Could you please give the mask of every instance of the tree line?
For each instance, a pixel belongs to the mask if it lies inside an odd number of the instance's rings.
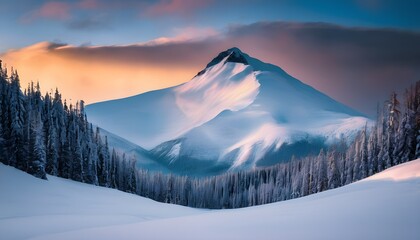
[[[85,114],[83,101],[77,102],[75,106],[64,101],[58,90],[53,93],[47,93],[42,97],[39,84],[31,83],[22,93],[18,72],[12,69],[12,73],[8,76],[7,69],[2,67],[0,63],[0,162],[12,166],[29,173],[39,178],[47,179],[47,174],[90,184],[114,188],[129,192],[136,192],[135,165],[135,159],[131,158],[127,159],[125,155],[117,154],[115,150],[110,150],[106,137],[102,137],[98,128],[89,123]]]

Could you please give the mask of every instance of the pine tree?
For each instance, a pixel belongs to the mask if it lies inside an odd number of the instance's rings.
[[[10,129],[10,137],[8,143],[7,143],[9,155],[11,165],[23,170],[27,169],[26,168],[25,156],[24,133],[24,115],[25,117],[24,99],[23,95],[20,89],[20,81],[17,72],[12,71],[11,82],[9,94],[8,98],[10,99],[9,105],[10,117],[8,124],[6,127]]]
[[[51,124],[50,127],[47,138],[47,146],[46,144],[47,150],[47,164],[46,169],[47,173],[55,176],[58,175],[58,163],[59,155],[58,151],[59,147],[59,140],[56,127],[55,124]]]
[[[111,156],[110,173],[110,187],[113,188],[117,188],[117,164],[118,160],[117,158],[117,154],[114,148],[113,148]]]
[[[97,146],[95,143],[95,138],[92,124],[90,124],[89,129],[88,139],[89,139],[87,147],[88,147],[88,157],[89,163],[88,161],[89,176],[90,182],[91,180],[94,185],[99,185],[98,174],[97,165],[98,167],[98,157],[97,152],[98,154]]]
[[[43,139],[43,134],[41,117],[41,113],[37,112],[36,116],[31,125],[31,137],[30,135],[32,149],[31,150],[33,154],[31,154],[31,158],[28,160],[29,162],[28,172],[36,177],[43,179],[47,179],[45,169],[46,158],[45,147]]]
[[[136,166],[135,168],[136,160],[134,155],[130,158],[128,171],[127,176],[128,174],[128,187],[127,192],[134,193],[138,192],[137,191],[137,187],[136,170]]]
[[[368,142],[368,175],[370,176],[378,172],[378,155],[379,153],[377,147],[377,143],[378,140],[377,135],[377,126],[376,126],[372,129]]]
[[[386,144],[385,144],[387,139],[386,136],[386,132],[387,126],[385,114],[383,110],[380,116],[380,121],[378,121],[378,129],[377,127],[378,133],[378,147],[379,151],[378,156],[378,163],[377,168],[378,172],[379,172],[385,169],[385,164],[387,156],[385,155],[389,152],[386,149]]]
[[[418,158],[416,159],[420,158],[420,131],[419,129],[417,138],[416,153],[415,158]]]
[[[361,141],[361,146],[360,152],[361,150],[360,157],[360,172],[361,179],[367,178],[369,173],[368,156],[368,149],[367,130],[367,126],[366,124],[362,132]]]
[[[349,148],[347,152],[346,151],[345,165],[345,169],[344,169],[346,177],[345,182],[344,184],[346,185],[352,183],[354,178],[353,174],[354,164],[355,148],[355,144],[353,143]]]
[[[361,179],[361,161],[362,143],[362,135],[364,134],[359,133],[354,142],[355,148],[355,149],[353,157],[353,169],[352,174],[353,172],[353,176],[352,183]]]
[[[323,149],[322,148],[318,156],[317,161],[318,175],[317,173],[318,178],[317,183],[317,192],[320,192],[326,190],[328,186],[328,179],[327,172],[326,159],[325,154]]]
[[[74,147],[72,151],[74,154],[73,153],[72,166],[72,174],[71,178],[76,181],[83,182],[83,177],[84,173],[82,164],[83,158],[82,154],[81,141],[80,133],[77,127],[76,126],[75,134],[75,138]]]
[[[0,59],[0,154],[0,162],[7,164],[9,164],[9,158],[6,146],[4,127],[3,126],[5,122],[6,109],[5,104],[6,89],[7,81],[6,81],[2,66],[2,62]]]
[[[96,142],[98,146],[97,150],[98,152],[98,160],[97,164],[98,178],[99,185],[108,187],[110,183],[109,178],[109,161],[110,163],[108,144],[106,136],[105,139],[105,143],[103,143],[101,138],[100,135],[100,131],[98,127],[96,130]]]
[[[5,145],[5,141],[3,125],[4,123],[3,116],[6,111],[3,109],[4,95],[5,95],[6,81],[3,76],[3,69],[1,63],[2,63],[0,59],[0,61],[0,114],[0,153],[1,151],[0,158],[0,162],[7,164],[9,162],[5,160],[9,157],[7,157],[7,150]]]
[[[334,152],[328,152],[328,157],[327,155],[328,161],[328,189],[332,189],[340,186],[341,184],[340,175],[338,169],[336,165],[336,161],[335,157],[336,157]]]
[[[414,98],[413,105],[413,109],[415,112],[415,119],[414,130],[416,134],[416,145],[415,158],[420,158],[420,81],[417,81],[414,88],[413,92]]]
[[[386,164],[386,168],[388,168],[398,163],[397,161],[398,157],[398,156],[393,155],[395,154],[394,150],[395,146],[395,137],[399,124],[400,114],[399,105],[400,105],[396,92],[392,93],[390,99],[388,103],[388,124],[386,146],[387,144],[386,149],[388,153],[386,155],[387,157],[385,162]]]
[[[412,87],[406,91],[404,105],[404,112],[396,137],[396,142],[394,152],[394,156],[396,156],[398,160],[396,163],[402,162],[406,162],[410,160],[415,159],[417,139],[416,141],[416,132],[415,128],[416,122],[416,109],[417,107],[416,102],[416,98],[420,98],[415,94],[416,88]]]

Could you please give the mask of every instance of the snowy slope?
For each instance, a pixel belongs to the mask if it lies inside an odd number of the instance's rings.
[[[103,226],[117,225],[164,218],[168,218],[200,213],[204,211],[180,206],[159,203],[149,199],[111,189],[80,183],[65,179],[49,176],[47,181],[36,178],[21,171],[0,163],[0,239],[8,240],[19,239],[25,239],[42,235]]]
[[[155,160],[153,156],[151,156],[149,152],[143,148],[129,141],[101,128],[100,129],[101,136],[105,137],[106,135],[108,142],[110,150],[115,149],[120,155],[125,154],[127,159],[134,156],[136,160],[137,167],[141,169],[147,169],[151,171],[157,171],[165,173],[169,173],[170,171],[166,166],[162,164]]]
[[[372,177],[344,187],[297,199],[267,205],[231,210],[199,210],[160,203],[114,190],[78,183],[49,176],[50,181],[43,181],[0,163],[0,239],[178,239],[347,239],[351,240],[358,239],[395,239],[416,240],[420,238],[420,159],[415,161],[394,167]]]
[[[278,67],[258,60],[247,55],[235,47],[221,53],[190,81],[176,87],[150,92],[127,98],[88,105],[87,112],[90,120],[102,127],[147,149],[153,149],[152,153],[161,162],[175,169],[180,166],[191,165],[186,169],[199,169],[204,166],[218,168],[244,168],[265,165],[260,162],[266,155],[280,150],[283,143],[293,143],[304,140],[310,145],[313,139],[325,139],[326,144],[343,135],[351,138],[357,130],[363,127],[369,120],[353,110],[294,78]]]

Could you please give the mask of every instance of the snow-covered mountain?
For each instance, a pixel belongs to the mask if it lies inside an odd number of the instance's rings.
[[[239,209],[217,210],[194,209],[175,205],[156,202],[142,197],[112,189],[95,186],[56,177],[48,176],[48,181],[39,179],[14,168],[0,164],[0,239],[140,239],[254,239],[259,238],[279,240],[279,236],[286,239],[338,239],[350,240],[359,239],[419,239],[420,233],[419,225],[420,221],[420,160],[415,160],[392,168],[350,185],[297,199],[259,206]]]
[[[273,164],[288,159],[293,155],[299,156],[318,151],[321,147],[342,136],[349,138],[370,121],[361,114],[294,78],[278,67],[251,57],[237,48],[232,48],[221,53],[191,80],[178,86],[150,92],[127,98],[92,104],[87,107],[88,116],[91,121],[109,131],[147,149],[161,164],[179,172],[218,172],[230,169],[240,169]]]

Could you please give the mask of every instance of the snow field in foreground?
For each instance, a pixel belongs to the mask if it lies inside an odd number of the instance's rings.
[[[205,210],[160,203],[148,199],[114,190],[89,185],[49,176],[49,181],[40,180],[13,168],[0,164],[0,239],[382,239],[420,239],[420,159],[394,167],[369,178],[347,186],[297,199],[260,206],[229,210]]]

